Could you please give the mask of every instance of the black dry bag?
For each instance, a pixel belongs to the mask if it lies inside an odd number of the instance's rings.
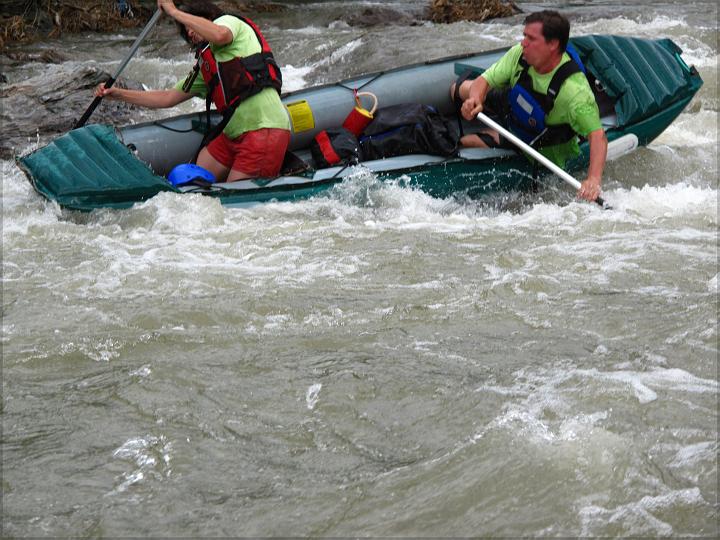
[[[459,137],[458,128],[454,123],[447,121],[431,106],[414,103],[409,103],[380,108],[375,114],[373,119],[360,138],[360,146],[363,159],[368,160],[410,154],[429,154],[445,156],[452,156],[457,152]]]

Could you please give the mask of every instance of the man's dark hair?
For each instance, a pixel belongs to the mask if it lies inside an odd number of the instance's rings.
[[[568,20],[558,12],[553,10],[545,10],[529,14],[524,21],[525,25],[538,22],[542,23],[542,34],[546,42],[557,39],[559,42],[561,52],[565,51],[569,38],[570,25]]]
[[[176,5],[181,11],[213,21],[225,13],[213,3],[208,0],[184,0]],[[188,43],[192,43],[187,33],[186,27],[176,21],[176,24],[183,39]]]

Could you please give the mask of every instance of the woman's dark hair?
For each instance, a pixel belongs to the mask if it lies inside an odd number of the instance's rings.
[[[524,21],[525,25],[538,22],[542,23],[542,34],[546,42],[557,39],[559,42],[561,52],[565,51],[569,38],[570,25],[568,20],[562,15],[556,11],[552,10],[545,10],[529,14]]]
[[[184,0],[176,5],[181,11],[213,21],[225,13],[213,3],[208,0]],[[188,43],[192,44],[192,43],[187,33],[185,26],[176,21],[176,24],[183,39]]]

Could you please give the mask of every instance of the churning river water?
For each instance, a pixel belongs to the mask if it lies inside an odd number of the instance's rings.
[[[560,182],[550,180],[541,193],[486,201],[435,199],[397,184],[383,183],[363,169],[324,198],[230,210],[205,197],[162,194],[129,210],[68,214],[36,195],[12,161],[2,161],[2,527],[6,536],[716,536],[718,532],[718,31],[716,2],[520,2],[523,8],[557,7],[570,15],[574,34],[604,33],[673,38],[704,78],[705,86],[675,123],[648,147],[607,164],[603,192],[613,211],[578,202]],[[288,90],[426,59],[510,45],[522,35],[521,19],[488,23],[352,26],[334,20],[341,14],[362,11],[369,1],[293,4],[283,13],[257,17],[283,66]],[[74,59],[58,65],[29,64],[6,74],[12,82],[92,63],[113,72],[135,35],[78,35],[23,48],[71,50]],[[123,75],[152,87],[167,86],[186,73],[191,59],[167,24],[155,30]],[[422,9],[424,0],[374,3],[412,14]],[[171,111],[138,113],[138,121],[204,107],[200,102]]]

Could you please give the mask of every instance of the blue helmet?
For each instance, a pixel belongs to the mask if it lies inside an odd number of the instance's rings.
[[[167,177],[168,181],[175,187],[179,187],[195,180],[200,180],[211,183],[214,183],[216,180],[213,174],[207,170],[195,164],[181,164],[174,167]]]

